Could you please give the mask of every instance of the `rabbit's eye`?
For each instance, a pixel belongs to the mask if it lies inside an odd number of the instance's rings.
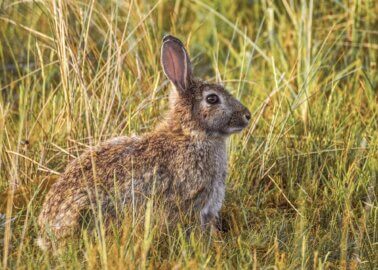
[[[212,104],[220,103],[219,102],[219,97],[215,94],[211,94],[207,96],[206,99],[207,103]]]

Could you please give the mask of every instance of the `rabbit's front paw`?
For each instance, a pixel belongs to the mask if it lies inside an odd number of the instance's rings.
[[[212,227],[216,219],[214,215],[210,212],[201,211],[200,215],[201,227],[203,231],[205,231]]]

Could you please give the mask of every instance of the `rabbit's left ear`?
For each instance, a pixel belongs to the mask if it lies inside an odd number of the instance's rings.
[[[192,70],[190,60],[188,55],[181,41],[175,37],[168,35],[163,38],[163,43],[161,51],[161,61],[163,68],[164,72],[170,81],[175,85],[177,90],[182,93],[186,91],[188,88],[192,78]]]

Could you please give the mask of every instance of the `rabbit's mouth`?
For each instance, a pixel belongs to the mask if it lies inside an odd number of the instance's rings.
[[[227,134],[230,134],[237,133],[243,130],[246,126],[240,126],[236,127],[228,127],[226,131]]]
[[[225,128],[225,132],[226,134],[230,134],[237,133],[241,131],[248,126],[250,118],[251,118],[250,112],[246,109],[244,107],[244,110],[238,111],[236,111],[232,114],[230,119],[226,127]]]

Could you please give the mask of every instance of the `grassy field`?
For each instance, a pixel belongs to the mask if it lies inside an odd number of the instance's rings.
[[[0,214],[0,268],[111,269],[212,269],[378,269],[378,206],[377,202],[378,162],[378,3],[374,0],[293,1],[211,0],[171,1],[126,0],[122,1],[80,1],[0,0]],[[36,220],[46,190],[70,161],[87,148],[113,136],[144,132],[154,127],[167,107],[168,83],[160,66],[161,37],[170,32],[185,41],[193,61],[195,76],[221,82],[252,111],[252,122],[248,129],[229,140],[229,172],[225,204],[221,214],[230,231],[210,237],[196,233],[186,236],[181,228],[163,233],[158,228],[159,218],[151,208],[146,209],[146,223],[128,222],[110,237],[103,237],[101,227],[89,235],[85,230],[79,239],[73,239],[64,252],[56,256],[39,250],[34,243],[38,230]]]

